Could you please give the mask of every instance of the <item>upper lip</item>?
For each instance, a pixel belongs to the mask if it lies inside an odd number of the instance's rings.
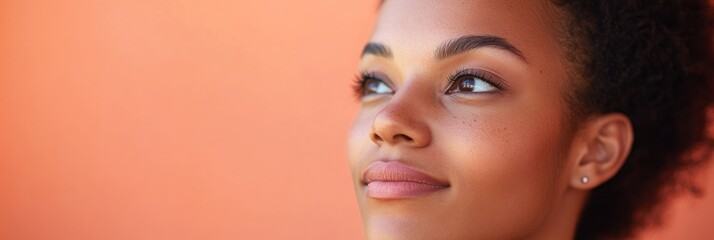
[[[396,182],[412,182],[431,185],[448,187],[449,183],[445,181],[437,179],[421,171],[397,161],[377,161],[370,164],[365,171],[363,175],[363,183],[368,184],[373,181]]]

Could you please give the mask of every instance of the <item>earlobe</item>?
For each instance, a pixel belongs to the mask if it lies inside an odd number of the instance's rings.
[[[576,160],[571,178],[571,184],[574,188],[586,190],[596,187],[610,179],[617,173],[622,166],[629,155],[634,136],[631,123],[627,117],[620,113],[609,113],[590,120],[579,133],[584,151]]]

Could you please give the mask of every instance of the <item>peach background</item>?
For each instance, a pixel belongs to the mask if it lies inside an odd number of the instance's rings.
[[[362,44],[367,40],[376,12],[376,1],[310,0],[306,1],[148,0],[97,1],[85,0],[42,1],[32,0],[0,0],[0,239],[362,239],[361,226],[345,155],[345,140],[352,116],[358,107],[349,90]],[[714,236],[714,229],[707,223],[714,215],[714,196],[701,200],[684,199],[676,204],[668,227],[646,235],[653,239],[703,239]],[[714,180],[707,183],[709,192],[714,191]]]

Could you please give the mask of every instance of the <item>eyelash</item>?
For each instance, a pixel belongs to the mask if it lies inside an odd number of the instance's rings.
[[[487,83],[492,85],[499,91],[503,90],[503,81],[489,73],[480,70],[474,69],[458,69],[447,78],[448,83],[445,92],[449,90],[450,87],[463,77],[468,76],[472,76],[481,79]]]
[[[365,89],[365,85],[368,79],[378,79],[373,72],[363,71],[359,73],[355,76],[355,77],[352,88],[357,99],[363,98]]]

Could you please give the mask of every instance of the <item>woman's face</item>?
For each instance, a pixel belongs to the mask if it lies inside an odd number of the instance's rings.
[[[360,64],[364,77],[360,110],[355,120],[349,139],[349,159],[357,196],[368,238],[411,239],[495,239],[521,237],[537,233],[546,221],[553,217],[568,185],[568,164],[564,160],[572,135],[565,129],[568,109],[564,96],[569,87],[565,54],[559,43],[555,7],[546,1],[462,0],[387,0],[381,7],[379,17]]]

